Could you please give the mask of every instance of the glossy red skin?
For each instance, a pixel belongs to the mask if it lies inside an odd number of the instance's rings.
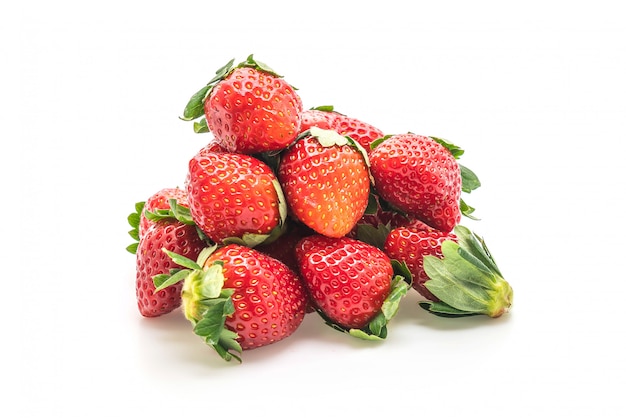
[[[252,156],[240,154],[207,152],[193,157],[189,163],[187,190],[190,211],[193,220],[204,233],[215,243],[221,243],[225,237],[242,237],[245,233],[268,234],[280,223],[279,200],[278,195],[272,181],[276,180],[276,176],[266,164]]]
[[[416,221],[409,225],[393,229],[388,235],[384,245],[384,252],[392,259],[405,262],[413,278],[413,288],[425,298],[432,301],[439,301],[439,299],[426,288],[425,283],[429,278],[423,268],[423,260],[425,255],[432,255],[442,259],[441,244],[446,240],[450,240],[457,241],[457,237],[452,233],[444,233],[428,226],[420,221]]]
[[[215,85],[204,104],[204,111],[208,127],[215,137],[216,141],[227,151],[251,154],[283,149],[294,140],[300,130],[300,114],[302,110],[302,100],[293,88],[282,78],[248,67],[234,69],[226,78]]]
[[[377,146],[370,154],[371,172],[375,182],[375,189],[382,198],[401,211],[421,220],[430,226],[445,233],[450,232],[461,220],[460,204],[461,190],[461,178],[460,167],[450,152],[444,147],[428,137],[412,134],[393,135]]]
[[[172,219],[165,219],[155,223],[145,232],[144,236],[139,242],[136,254],[136,295],[138,307],[140,314],[146,317],[157,317],[169,313],[181,305],[181,298],[182,282],[171,286],[154,293],[155,288],[152,277],[159,274],[168,274],[171,269],[181,267],[172,261],[170,257],[161,250],[163,248],[194,260],[206,245],[200,238],[194,225],[187,225]]]
[[[148,211],[152,212],[161,209],[170,209],[169,199],[176,199],[178,204],[185,206],[188,206],[187,197],[187,193],[185,189],[175,188],[165,188],[160,190],[148,198],[145,203],[140,217],[139,232],[139,237],[142,238],[145,233],[154,222],[145,217],[145,212]]]
[[[304,224],[320,234],[332,237],[340,237],[346,235],[363,215],[367,206],[370,187],[368,169],[361,153],[350,145],[323,147],[315,137],[305,136],[284,152],[277,172],[291,214]]]
[[[299,327],[303,320],[307,301],[305,290],[302,283],[293,271],[281,262],[254,249],[234,244],[217,249],[207,260],[204,266],[208,266],[217,261],[223,262],[224,288],[235,289],[232,298],[235,311],[232,315],[226,318],[225,326],[238,334],[237,340],[245,351],[268,345],[288,337]]]
[[[363,147],[369,155],[370,150],[370,144],[374,141],[384,136],[383,132],[374,126],[355,118],[351,117],[332,111],[325,111],[313,109],[303,111],[301,116],[302,120],[301,124],[300,133],[314,126],[316,126],[322,129],[332,129],[342,135],[349,136]]]
[[[300,275],[304,282],[313,303],[333,322],[347,329],[361,329],[371,321],[379,312],[385,299],[389,295],[393,273],[393,269],[389,258],[379,249],[363,242],[346,237],[332,238],[318,235],[303,238],[296,248],[296,255],[299,263]]]

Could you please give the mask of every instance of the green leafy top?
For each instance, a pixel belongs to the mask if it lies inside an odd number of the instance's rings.
[[[458,239],[458,243],[451,240],[444,241],[441,246],[443,258],[430,255],[424,257],[424,269],[429,279],[425,285],[441,302],[435,302],[428,301],[420,303],[421,307],[435,314],[453,317],[483,314],[495,318],[509,311],[513,300],[513,291],[509,284],[504,278],[483,239],[464,226],[456,225],[454,232]]]
[[[177,264],[184,268],[174,270],[169,274],[157,275],[153,279],[156,288],[155,292],[184,280],[182,291],[182,304],[185,317],[192,323],[194,333],[200,337],[226,361],[235,359],[241,363],[241,358],[236,354],[242,352],[242,348],[237,341],[238,335],[225,327],[225,319],[235,312],[232,300],[233,289],[222,288],[225,280],[223,273],[223,265],[219,260],[208,265],[206,263],[210,255],[216,250],[217,246],[215,245],[201,251],[196,262],[183,256],[164,249],[163,250]]]
[[[141,217],[141,214],[145,205],[144,201],[135,204],[135,211],[128,215],[127,220],[132,229],[127,233],[136,241],[126,247],[126,250],[132,254],[136,254],[138,246],[139,240],[139,229]]]

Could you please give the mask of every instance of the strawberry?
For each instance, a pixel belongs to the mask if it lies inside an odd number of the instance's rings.
[[[164,275],[154,278],[158,289],[167,288],[183,282],[182,298],[185,317],[193,324],[195,333],[218,352],[224,360],[241,359],[235,353],[265,346],[287,338],[299,327],[304,318],[307,299],[303,285],[294,272],[281,262],[254,249],[236,243],[220,247],[214,246],[203,250],[195,262],[172,252],[166,252],[173,259],[187,268],[170,275]]]
[[[407,284],[402,280],[394,278],[394,270],[390,259],[379,249],[364,242],[346,237],[334,238],[316,234],[302,239],[296,247],[296,256],[301,276],[312,302],[322,317],[326,319],[327,323],[337,329],[349,332],[356,337],[376,339],[386,337],[386,324],[393,315],[393,309],[382,309],[385,303],[391,303],[389,296],[393,294],[395,299],[402,292],[406,293]]]
[[[444,233],[416,220],[406,226],[395,228],[391,230],[384,244],[384,251],[390,258],[401,262],[405,262],[412,276],[412,287],[425,298],[434,301],[439,301],[426,287],[424,283],[430,279],[424,271],[423,262],[424,256],[429,255],[435,256],[441,258],[443,255],[441,249],[441,244],[446,240],[457,241],[457,237],[452,233]]]
[[[233,66],[234,59],[217,71],[216,76],[190,99],[184,111],[182,120],[195,120],[204,116],[203,120],[194,124],[194,131],[199,132],[212,131],[216,140],[226,151],[249,154],[281,150],[293,141],[297,136],[301,122],[302,102],[295,90],[279,75],[266,65],[255,60],[251,54],[245,61]]]
[[[375,189],[379,196],[396,208],[410,216],[417,218],[432,227],[448,234],[461,220],[461,202],[462,180],[460,167],[452,153],[441,143],[430,137],[408,133],[386,137],[379,143],[374,143],[375,147],[370,154],[371,172],[375,182]]]
[[[273,171],[263,162],[249,155],[221,152],[207,152],[196,154],[189,162],[187,192],[191,217],[201,230],[215,243],[222,243],[224,239],[232,237],[243,238],[249,245],[255,245],[267,238],[274,229],[282,226],[286,216],[286,207],[278,181]]]
[[[379,129],[367,123],[355,118],[336,112],[332,106],[321,106],[316,108],[303,111],[301,115],[301,122],[300,133],[314,126],[316,126],[322,129],[327,129],[334,130],[341,135],[349,136],[358,143],[369,153],[371,148],[371,143],[378,139],[383,137],[384,133]]]
[[[157,317],[168,313],[181,306],[181,294],[182,284],[163,289],[156,292],[152,276],[169,273],[173,269],[180,268],[161,249],[166,249],[190,257],[195,258],[206,245],[199,235],[195,226],[184,223],[172,218],[155,221],[147,230],[139,241],[136,253],[136,295],[138,307],[141,314],[146,317]]]
[[[284,192],[290,213],[300,221],[318,233],[332,237],[340,237],[346,235],[363,215],[368,203],[370,182],[366,152],[349,137],[339,135],[334,131],[313,127],[301,135],[297,141],[282,154],[277,174]]]

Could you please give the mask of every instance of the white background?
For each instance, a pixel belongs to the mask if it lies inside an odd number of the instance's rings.
[[[379,1],[205,1],[197,2],[110,2],[32,1],[2,12],[2,114],[3,260],[8,269],[3,281],[5,345],[2,379],[10,388],[2,405],[5,417],[224,416],[401,416],[426,417],[625,416],[624,306],[626,289],[623,196],[626,183],[623,168],[626,135],[626,29],[618,1],[435,2]],[[482,220],[463,222],[484,237],[516,295],[512,312],[501,318],[442,319],[420,310],[415,294],[404,301],[382,344],[354,340],[327,327],[311,314],[291,338],[271,346],[243,353],[243,364],[225,363],[193,333],[180,311],[155,320],[139,316],[134,300],[134,257],[124,250],[130,242],[126,217],[136,203],[159,189],[183,184],[188,158],[208,140],[179,119],[188,98],[231,58],[241,61],[252,52],[298,88],[306,108],[326,104],[390,133],[412,132],[443,137],[467,150],[460,161],[478,173],[483,187],[465,198]]]

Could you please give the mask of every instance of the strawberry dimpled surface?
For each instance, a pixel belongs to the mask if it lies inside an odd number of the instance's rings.
[[[302,239],[296,248],[296,254],[301,274],[313,302],[326,317],[336,324],[349,329],[359,329],[365,326],[380,310],[385,299],[390,292],[393,269],[389,258],[379,249],[363,242],[346,237],[336,238],[314,235]]]

